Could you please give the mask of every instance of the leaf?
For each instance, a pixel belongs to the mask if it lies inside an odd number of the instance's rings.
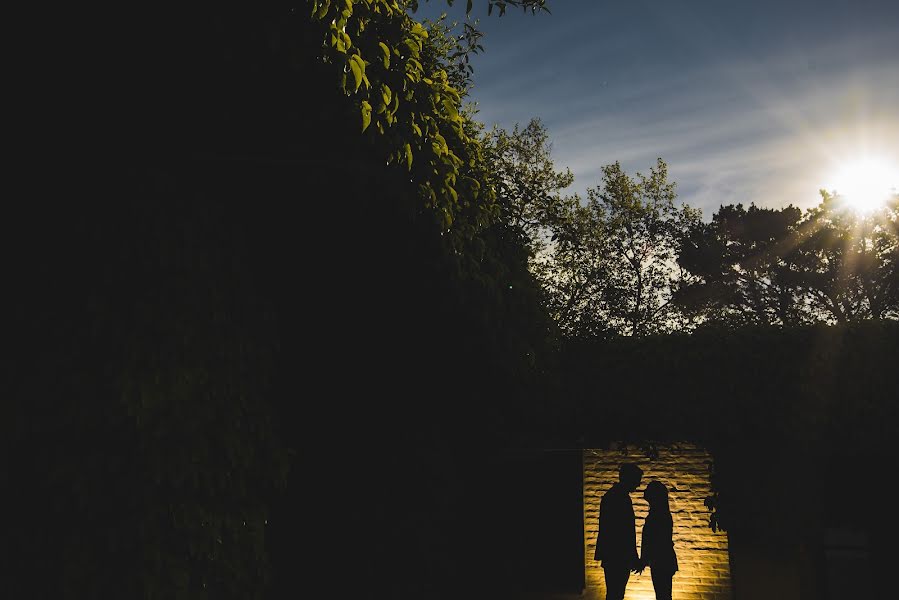
[[[385,68],[389,68],[390,62],[390,50],[387,45],[383,42],[378,42],[381,48],[384,55],[383,59],[383,63]]]
[[[454,120],[459,120],[459,115],[454,103],[450,98],[443,98],[443,105],[450,118]]]
[[[394,115],[399,109],[399,96],[398,94],[394,94],[393,101],[393,105],[390,112]]]
[[[394,92],[391,104],[387,108],[387,113],[393,118],[398,110],[399,108],[399,94],[395,93]]]
[[[403,40],[404,45],[410,50],[411,56],[415,58],[419,57],[421,48],[420,44],[409,38]]]
[[[325,17],[330,7],[330,0],[322,0],[321,4],[318,6],[318,10],[316,16],[319,20]],[[315,7],[313,7],[313,11],[315,11]]]
[[[473,5],[473,0],[467,0],[466,13],[467,14],[469,14],[471,12]]]
[[[361,105],[362,105],[361,113],[362,119],[362,130],[363,132],[367,129],[370,124],[371,120],[371,115],[372,109],[371,104],[367,101],[362,101]]]
[[[434,140],[438,145],[439,149],[438,154],[444,154],[449,152],[448,144],[443,136],[438,133],[434,133]]]
[[[406,143],[404,146],[404,150],[407,163],[407,170],[411,170],[413,160],[413,156],[410,144]]]
[[[358,91],[358,87],[359,88],[362,82],[362,68],[361,68],[356,55],[351,55],[349,61],[349,65],[351,69],[355,82],[355,86],[354,91]]]

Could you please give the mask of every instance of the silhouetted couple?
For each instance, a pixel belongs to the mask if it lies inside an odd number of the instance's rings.
[[[657,600],[670,600],[672,596],[672,578],[678,567],[672,539],[673,524],[669,506],[667,488],[659,481],[650,481],[643,494],[650,507],[643,529],[641,548],[643,557],[637,555],[635,519],[630,493],[639,487],[642,477],[642,470],[634,464],[626,463],[619,467],[619,482],[615,484],[603,495],[600,506],[598,534],[595,555],[595,560],[601,561],[606,583],[606,600],[623,600],[630,573],[642,573],[645,567],[649,566]]]

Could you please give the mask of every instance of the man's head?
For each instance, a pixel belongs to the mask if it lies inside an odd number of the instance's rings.
[[[619,468],[619,481],[622,485],[629,493],[636,490],[639,486],[641,481],[643,472],[635,463],[622,463]]]

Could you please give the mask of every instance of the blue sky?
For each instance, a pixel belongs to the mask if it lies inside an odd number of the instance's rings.
[[[776,207],[792,204],[808,209],[819,201],[818,189],[832,187],[834,171],[865,154],[899,166],[899,0],[550,0],[551,14],[532,15],[510,10],[503,18],[486,16],[486,0],[476,1],[471,17],[480,19],[486,52],[474,58],[475,84],[471,96],[478,104],[482,122],[508,127],[540,116],[550,132],[556,165],[570,167],[576,176],[571,191],[581,194],[599,183],[599,167],[617,160],[630,172],[647,171],[658,156],[666,160],[682,201],[702,209],[705,220],[722,204],[739,203]],[[430,0],[418,13],[419,19],[445,12],[459,21],[464,18],[464,0],[450,10],[442,0]]]

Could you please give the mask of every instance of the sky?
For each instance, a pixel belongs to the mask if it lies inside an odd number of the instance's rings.
[[[549,130],[556,166],[571,168],[576,180],[568,192],[581,194],[600,183],[600,167],[618,160],[626,171],[647,173],[658,157],[669,163],[669,178],[677,183],[679,200],[701,209],[706,220],[723,204],[742,203],[777,208],[791,204],[806,209],[820,202],[819,188],[833,189],[842,166],[866,156],[883,162],[896,174],[890,185],[899,187],[899,0],[549,0],[550,14],[526,14],[510,9],[503,18],[486,16],[486,0],[475,1],[471,17],[480,21],[485,51],[473,58],[474,82],[470,100],[477,101],[479,121],[507,128],[539,116]],[[464,20],[464,1],[449,9],[442,0],[423,3],[416,18],[433,18],[446,11],[451,20]]]

